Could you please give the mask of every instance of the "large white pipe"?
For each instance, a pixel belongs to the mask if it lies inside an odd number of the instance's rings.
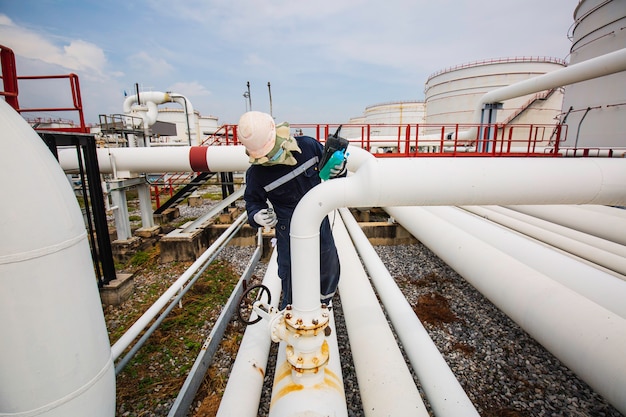
[[[115,378],[110,346],[82,214],[65,176],[49,150],[25,120],[4,101],[0,99],[0,171],[3,177],[13,179],[4,182],[3,192],[13,200],[0,205],[0,347],[0,416],[42,416],[51,417],[84,416],[111,417],[115,415]]]
[[[481,209],[500,214],[509,218],[512,218],[536,227],[544,231],[550,232],[591,246],[612,253],[621,257],[626,258],[626,246],[606,239],[568,227],[532,216],[507,208],[499,206],[481,206]],[[626,210],[619,210],[604,206],[576,206],[576,208],[591,208],[608,209],[614,211],[622,211],[626,215]],[[491,216],[487,216],[490,220],[494,220]],[[606,214],[601,212],[600,217]],[[564,206],[557,206],[564,209]],[[467,209],[468,205],[463,208]]]
[[[333,233],[338,246],[341,265],[341,276],[339,284],[343,312],[350,343],[365,415],[369,417],[398,416],[429,416],[414,381],[378,301],[347,231],[340,217],[335,216]]]
[[[495,103],[514,98],[579,82],[612,74],[626,70],[626,47],[625,48],[603,55],[575,64],[535,77],[504,87],[499,88],[486,93],[475,107],[475,112],[474,121],[480,124],[480,113],[484,104]]]
[[[97,154],[100,172],[107,174],[123,171],[132,172],[222,172],[245,171],[249,166],[249,159],[245,152],[245,146],[193,146],[191,147],[163,147],[141,148],[97,148]],[[59,149],[59,162],[65,171],[78,171],[78,162],[75,150],[71,149]]]
[[[263,386],[271,343],[270,334],[266,321],[262,321],[256,324],[247,327],[237,353],[236,359],[231,370],[228,381],[217,412],[217,417],[254,417],[258,415],[259,404]],[[269,260],[263,282],[273,296],[271,305],[277,308],[281,289],[281,284],[278,276],[277,251],[274,250]]]
[[[354,175],[325,182],[314,188],[303,197],[293,213],[290,234],[292,254],[293,304],[303,311],[315,311],[319,306],[319,264],[310,260],[319,258],[319,225],[324,217],[333,210],[342,207],[370,207],[428,205],[475,205],[531,203],[536,204],[625,204],[626,161],[613,159],[454,158],[409,158],[389,160],[372,158],[363,163]],[[548,177],[552,177],[552,181],[544,181]],[[407,188],[407,179],[412,183]],[[574,189],[570,184],[578,184]]]
[[[587,260],[599,266],[615,271],[621,279],[626,280],[626,254],[616,253],[614,252],[626,252],[626,247],[602,240],[593,236],[588,236],[588,241],[599,241],[598,243],[605,246],[611,245],[615,251],[608,251],[588,243],[558,234],[540,226],[528,223],[520,219],[506,214],[501,211],[506,209],[498,210],[497,206],[491,206],[493,209],[477,206],[463,206],[462,208],[472,213],[517,231],[545,243]],[[523,214],[508,210],[508,212],[523,216]],[[624,306],[624,312],[626,312],[626,303],[622,303]],[[526,215],[532,223],[532,217]],[[549,222],[542,221],[544,224]]]
[[[626,70],[626,48],[603,55],[544,74],[503,87],[492,90],[487,93],[476,103],[473,118],[474,123],[478,124],[482,123],[482,111],[485,104],[491,104],[522,96],[568,85],[612,74]],[[473,140],[477,138],[477,128],[475,127],[458,133],[457,138],[461,140]],[[423,135],[422,139],[436,139],[441,135]]]
[[[626,346],[626,320],[520,262],[469,233],[462,230],[437,216],[427,208],[409,207],[394,207],[385,209],[416,237],[462,276],[533,337],[621,412],[626,414],[626,362],[623,357]],[[455,242],[452,248],[449,242]]]
[[[626,281],[577,258],[572,257],[561,251],[553,250],[544,244],[528,238],[501,226],[458,208],[449,207],[430,207],[430,211],[464,231],[477,237],[494,247],[543,274],[553,279],[620,316],[626,319]]]
[[[539,206],[527,205],[531,203],[522,203],[521,205],[509,206],[505,207],[510,209],[567,227],[605,239],[622,245],[626,245],[626,220],[619,214],[623,214],[624,210],[616,208],[605,208],[605,213],[598,213],[597,211],[586,209],[582,206],[543,205]],[[623,203],[611,204],[614,205],[623,206]]]
[[[321,367],[313,377],[318,381],[314,384],[305,383],[300,379],[305,378],[309,379],[307,375],[294,377],[292,366],[287,359],[287,342],[281,342],[278,349],[274,379],[270,404],[269,417],[291,417],[295,416],[312,417],[332,416],[337,417],[348,417],[347,405],[345,396],[337,338],[335,330],[334,314],[331,309],[329,317],[329,326],[332,330],[331,334],[327,337],[329,353],[329,361],[326,366]]]
[[[343,207],[340,212],[346,228],[363,262],[397,334],[434,412],[438,417],[479,416],[477,411],[418,318],[373,247],[350,212]],[[353,293],[354,286],[346,285],[345,291],[341,291],[342,301]],[[379,338],[374,337],[362,344],[366,346]],[[368,372],[374,359],[370,359],[370,363],[363,366]],[[375,378],[371,378],[372,383],[380,385]],[[362,313],[358,311],[357,321]],[[362,345],[357,343],[355,349]],[[373,390],[379,389],[374,385]]]

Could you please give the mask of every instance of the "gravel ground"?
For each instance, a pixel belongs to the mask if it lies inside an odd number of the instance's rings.
[[[401,246],[377,246],[376,250],[383,260],[410,303],[415,308],[429,298],[438,300],[438,308],[434,316],[426,309],[423,324],[479,412],[483,416],[604,416],[617,417],[622,415],[605,401],[559,361],[423,245],[416,244]],[[342,354],[342,368],[350,414],[354,416],[364,416],[349,347],[349,342],[342,317],[340,296],[333,300],[337,325],[336,331]],[[258,416],[267,416],[275,360],[271,357]],[[276,344],[271,351],[275,356]],[[419,382],[414,375],[418,388]]]
[[[479,412],[483,416],[600,416],[615,417],[623,416],[513,322],[422,244],[401,246],[379,246],[375,248],[422,321],[426,329]],[[342,317],[340,296],[333,301],[337,326],[336,331],[342,355],[342,368],[350,416],[364,416],[349,347],[349,342]],[[220,258],[229,261],[238,271],[243,272],[253,248],[229,247],[220,254]],[[267,416],[277,345],[273,343],[258,416]],[[213,361],[213,368],[226,375],[235,359],[220,348]],[[204,402],[211,398],[215,401],[219,393],[202,393],[191,416],[197,417],[214,415],[214,411],[207,411]],[[181,217],[196,217],[195,211],[206,212],[206,207],[193,208],[181,206]],[[150,416],[166,416],[173,400],[169,399]],[[254,274],[259,277],[264,276],[266,264],[260,263]],[[231,326],[230,331],[244,332],[241,326]]]

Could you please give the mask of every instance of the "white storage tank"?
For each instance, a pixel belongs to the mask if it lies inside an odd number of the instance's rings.
[[[396,101],[377,104],[366,107],[363,116],[349,119],[351,124],[359,124],[362,126],[354,127],[346,126],[346,130],[342,130],[342,134],[350,138],[360,138],[367,135],[365,126],[369,125],[369,136],[373,142],[370,148],[387,147],[396,147],[399,138],[405,138],[407,125],[410,125],[410,133],[413,133],[419,124],[420,126],[424,123],[425,105],[423,101]]]
[[[549,57],[512,57],[487,60],[464,64],[436,72],[429,77],[425,85],[426,125],[437,125],[426,129],[426,133],[437,133],[441,131],[441,125],[451,125],[446,131],[452,131],[454,124],[475,124],[474,115],[476,104],[484,94],[494,89],[506,86],[562,68],[566,65],[563,60]],[[497,123],[534,124],[555,125],[561,112],[563,96],[561,89],[554,89],[505,101],[502,108],[497,113]]]
[[[626,138],[623,134],[626,130],[626,71],[571,85],[565,87],[562,118],[568,126],[567,142],[563,146],[581,148],[622,149],[626,148]],[[574,12],[574,22],[571,33],[572,43],[570,54],[570,64],[576,64],[626,47],[626,0],[581,0]]]

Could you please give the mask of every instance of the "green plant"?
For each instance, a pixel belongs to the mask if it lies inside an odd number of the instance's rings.
[[[129,261],[130,265],[135,266],[139,266],[144,264],[150,259],[150,255],[148,252],[142,251],[137,251]]]

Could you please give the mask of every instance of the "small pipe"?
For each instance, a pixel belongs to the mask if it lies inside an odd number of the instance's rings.
[[[113,360],[119,358],[124,351],[148,325],[161,310],[191,278],[193,273],[205,264],[207,259],[211,257],[213,253],[228,237],[228,233],[224,232],[175,282],[152,305],[120,338],[111,348]],[[244,213],[233,222],[229,229],[234,229],[241,223],[245,222],[247,218],[245,213]]]
[[[186,417],[201,385],[205,378],[207,371],[222,340],[227,327],[239,305],[240,299],[244,292],[245,285],[249,282],[263,251],[262,244],[262,236],[258,231],[256,248],[238,282],[223,307],[221,312],[208,336],[206,338],[195,361],[168,414],[168,417]],[[231,234],[233,238],[236,232]],[[224,242],[224,247],[227,243],[228,242]],[[243,227],[242,223],[239,228]]]
[[[140,348],[144,345],[147,340],[174,308],[179,304],[183,297],[201,276],[228,243],[237,233],[243,227],[244,223],[240,223],[237,228],[230,228],[223,232],[229,236],[223,242],[212,254],[200,268],[196,270],[193,276],[186,286],[180,289],[167,307],[144,333],[138,341],[123,358],[119,361],[115,367],[116,376],[136,354]]]
[[[589,112],[591,109],[591,107],[587,107],[587,108],[585,111],[585,112],[579,121],[577,128],[576,136],[574,146],[574,148],[576,151],[579,138],[580,130],[583,122],[586,116]]]

